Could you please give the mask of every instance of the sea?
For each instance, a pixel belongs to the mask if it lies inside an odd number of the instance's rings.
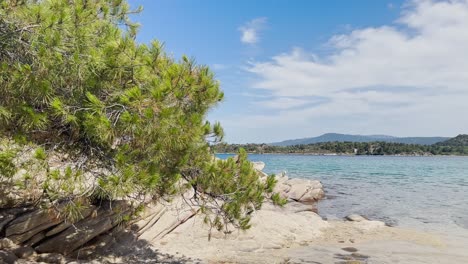
[[[354,213],[362,215],[372,220],[381,220],[391,226],[414,228],[425,231],[456,234],[468,234],[468,157],[446,156],[413,157],[403,156],[328,156],[306,155],[258,154],[250,154],[249,159],[253,161],[261,161],[266,164],[264,171],[269,174],[280,174],[284,172],[289,178],[302,178],[320,180],[324,187],[326,198],[318,203],[318,214],[327,219],[342,219],[346,216]],[[233,155],[227,154],[218,154],[219,158],[226,158]]]

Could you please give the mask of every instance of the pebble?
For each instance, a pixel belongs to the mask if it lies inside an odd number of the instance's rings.
[[[353,247],[346,247],[341,249],[348,252],[356,252],[359,250]]]

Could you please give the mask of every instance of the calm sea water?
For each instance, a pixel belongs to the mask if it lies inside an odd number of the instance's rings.
[[[465,232],[468,228],[468,157],[404,157],[382,156],[321,156],[299,155],[249,155],[251,161],[263,161],[266,165],[264,171],[268,173],[280,173],[285,170],[289,177],[317,179],[321,181],[324,186],[327,198],[319,203],[318,207],[320,216],[327,218],[341,218],[352,213],[357,213],[372,219],[382,220],[392,225],[411,227],[417,227],[421,229],[444,231],[461,229]],[[219,158],[225,158],[230,155],[220,154]]]

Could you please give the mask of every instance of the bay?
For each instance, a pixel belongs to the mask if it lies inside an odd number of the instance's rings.
[[[421,157],[387,156],[318,156],[310,155],[250,154],[249,159],[253,161],[263,161],[266,165],[264,172],[269,173],[280,173],[285,172],[291,178],[301,178],[316,179],[322,182],[327,198],[319,202],[318,209],[321,216],[328,219],[340,219],[352,213],[357,213],[372,219],[385,221],[386,224],[449,233],[468,230],[468,157],[441,156]],[[221,158],[228,158],[230,154],[217,154]]]

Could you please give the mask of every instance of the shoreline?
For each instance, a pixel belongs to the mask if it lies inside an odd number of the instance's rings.
[[[323,199],[318,199],[314,205],[291,200],[284,208],[278,208],[267,202],[252,218],[252,228],[246,232],[237,231],[230,234],[217,233],[212,236],[212,241],[208,242],[203,237],[204,228],[199,218],[195,217],[175,230],[161,241],[156,242],[159,248],[169,254],[182,254],[191,258],[197,258],[203,263],[347,263],[410,263],[468,263],[468,252],[464,249],[468,243],[468,232],[450,233],[444,233],[439,230],[426,231],[416,228],[400,226],[390,226],[379,220],[369,220],[358,215],[346,219],[342,218],[325,220],[323,216],[313,210]],[[279,179],[278,184],[284,185],[288,181],[298,182],[306,179],[296,178],[289,178],[283,175]],[[264,165],[260,161],[259,171],[261,173]],[[291,195],[291,190],[286,192]]]
[[[464,251],[468,237],[461,237],[455,238],[447,234],[439,234],[435,232],[425,232],[414,228],[392,227],[386,226],[382,221],[366,220],[323,220],[321,216],[311,211],[295,210],[296,202],[291,202],[285,208],[280,209],[268,204],[256,213],[253,219],[252,228],[246,232],[235,232],[227,235],[219,233],[213,234],[211,242],[203,238],[206,231],[200,218],[195,217],[179,227],[160,241],[153,241],[154,245],[164,253],[197,259],[202,263],[316,263],[373,263],[461,263],[468,263],[468,252]]]
[[[280,155],[301,156],[334,156],[355,157],[408,157],[468,157],[468,155],[402,155],[404,154],[398,155],[361,155],[351,154],[329,153],[265,153],[247,152],[247,154],[252,155]],[[237,153],[232,152],[234,153],[216,153],[213,155],[237,155]]]
[[[344,218],[325,219],[317,210],[318,203],[325,201],[326,194],[320,181],[303,178],[290,178],[283,173],[278,179],[274,191],[289,201],[284,207],[276,206],[270,201],[266,200],[261,209],[254,211],[250,229],[245,232],[231,227],[227,230],[212,230],[206,225],[203,215],[198,214],[198,210],[187,203],[185,199],[194,196],[189,192],[182,193],[167,203],[158,203],[150,205],[141,216],[129,225],[127,229],[116,228],[93,238],[93,244],[85,244],[76,252],[81,258],[79,263],[95,262],[104,263],[152,263],[156,262],[169,263],[336,263],[356,264],[373,263],[468,263],[468,253],[465,248],[468,243],[468,230],[446,230],[427,227],[390,226],[374,217],[370,219],[352,213]],[[75,255],[48,253],[35,254],[33,250],[29,259],[40,260],[52,257],[60,258],[63,262],[73,261]],[[264,172],[265,162],[253,162],[254,169],[261,175],[261,180],[267,180]],[[12,252],[20,252],[16,247]],[[63,242],[67,241],[68,236],[63,238]]]

